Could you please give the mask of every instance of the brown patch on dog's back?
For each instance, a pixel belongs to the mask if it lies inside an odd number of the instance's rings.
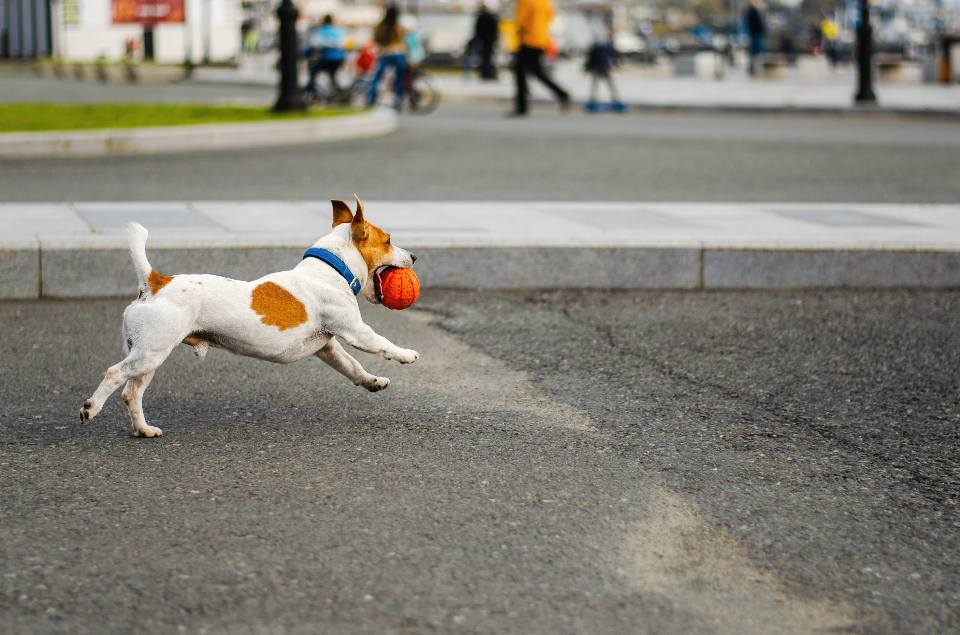
[[[308,318],[305,307],[302,302],[282,287],[272,282],[266,282],[257,286],[252,293],[251,308],[261,316],[262,323],[269,326],[276,326],[280,331],[295,327],[306,322]]]
[[[161,274],[155,270],[151,270],[147,280],[151,290],[151,294],[155,295],[163,288],[173,280],[174,276],[168,276]]]

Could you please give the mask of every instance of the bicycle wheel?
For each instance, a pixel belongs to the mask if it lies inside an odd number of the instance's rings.
[[[369,88],[369,82],[366,78],[361,76],[354,79],[350,85],[344,91],[344,104],[350,107],[361,108],[366,106],[367,95]]]
[[[412,79],[409,94],[407,98],[412,113],[420,115],[431,114],[439,105],[441,98],[440,92],[435,87],[435,83],[432,77],[427,73],[419,70]]]
[[[321,100],[316,89],[309,89],[305,88],[301,90],[301,97],[303,102],[306,107],[310,108],[317,104]]]

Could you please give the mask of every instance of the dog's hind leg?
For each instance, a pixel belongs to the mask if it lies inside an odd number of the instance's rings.
[[[142,403],[143,394],[153,378],[155,371],[151,371],[141,376],[128,380],[122,392],[122,397],[127,407],[135,435],[149,438],[163,435],[162,429],[147,424],[144,417]]]
[[[123,330],[125,358],[120,362],[108,368],[101,383],[91,398],[85,401],[80,411],[81,421],[85,423],[93,419],[101,410],[107,398],[128,381],[140,378],[156,370],[165,361],[176,345],[190,333],[189,313],[171,303],[155,301],[148,303],[134,302],[124,311]]]
[[[331,337],[325,346],[318,351],[315,355],[336,370],[352,381],[355,385],[362,386],[372,392],[383,390],[391,383],[388,378],[375,376],[364,369],[358,360],[351,356],[334,337]]]
[[[161,365],[181,338],[174,338],[167,346],[148,348],[141,344],[135,346],[121,362],[107,369],[103,380],[91,398],[85,401],[80,411],[81,422],[86,423],[90,421],[99,413],[108,397],[126,382],[153,372]]]

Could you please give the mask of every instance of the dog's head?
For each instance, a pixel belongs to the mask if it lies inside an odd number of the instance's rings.
[[[332,227],[346,223],[350,223],[350,232],[352,243],[362,256],[367,268],[367,280],[362,290],[364,297],[372,303],[380,303],[379,292],[375,281],[379,272],[388,267],[410,268],[416,260],[416,256],[392,243],[390,234],[366,220],[362,201],[356,196],[356,212],[352,213],[346,202],[339,200],[332,200],[333,214]]]

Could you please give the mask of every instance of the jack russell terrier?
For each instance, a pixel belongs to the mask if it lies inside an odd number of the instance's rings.
[[[416,256],[392,244],[389,234],[365,220],[362,201],[357,196],[355,215],[344,201],[333,200],[333,230],[314,244],[292,270],[273,273],[252,282],[236,280],[208,274],[166,276],[153,269],[146,258],[147,229],[137,223],[128,226],[129,247],[139,284],[139,296],[124,311],[122,329],[125,359],[107,369],[102,383],[80,409],[81,422],[88,423],[99,413],[108,397],[123,385],[122,393],[136,436],[161,437],[162,429],[146,424],[142,409],[142,397],[156,370],[179,343],[189,344],[202,359],[210,346],[277,363],[290,363],[315,355],[358,385],[372,392],[385,389],[391,380],[368,373],[341,345],[338,339],[353,347],[406,365],[419,360],[418,352],[396,346],[363,322],[356,297],[361,293],[371,303],[379,303],[378,273],[385,267],[412,267]]]

